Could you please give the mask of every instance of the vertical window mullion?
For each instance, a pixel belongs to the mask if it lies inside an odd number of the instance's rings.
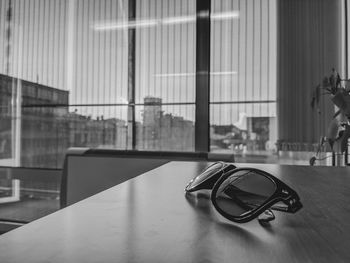
[[[195,152],[209,152],[209,97],[210,75],[209,76],[210,68],[210,16],[211,0],[197,0],[196,13],[197,17],[196,30],[196,96],[195,123]]]
[[[135,38],[136,29],[133,27],[128,28],[128,138],[132,141],[128,141],[127,149],[136,149],[136,134],[135,113],[135,55],[135,49],[136,45]],[[136,0],[129,0],[128,3],[129,4],[128,9],[128,21],[135,21],[136,17]]]

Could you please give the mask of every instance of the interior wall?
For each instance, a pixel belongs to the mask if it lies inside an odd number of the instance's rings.
[[[316,86],[321,83],[324,76],[329,76],[333,67],[340,70],[341,62],[341,0],[279,0],[277,9],[278,15],[277,21],[278,29],[277,88],[277,106],[279,139],[289,142],[302,142],[311,143],[316,142],[326,133],[328,124],[332,118],[334,107],[328,94],[321,97],[319,106],[321,114],[311,107],[312,94]]]

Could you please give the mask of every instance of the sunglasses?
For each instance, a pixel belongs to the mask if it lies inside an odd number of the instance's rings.
[[[188,193],[204,189],[212,189],[211,196],[211,200],[215,208],[221,215],[230,220],[239,223],[244,223],[252,220],[258,218],[260,222],[267,222],[276,218],[271,210],[275,210],[290,213],[294,213],[303,208],[299,197],[296,192],[280,180],[265,171],[253,168],[238,168],[232,164],[221,162],[216,162],[205,169],[198,175],[189,182],[184,191]]]

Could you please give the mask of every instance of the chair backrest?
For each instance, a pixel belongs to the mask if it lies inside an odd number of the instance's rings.
[[[80,148],[70,148],[67,152],[65,159],[63,170],[60,199],[61,208],[65,207],[95,194],[160,166],[170,161],[178,160],[185,161],[207,161],[208,158],[207,153],[185,152],[162,152],[140,151],[129,151],[111,150]]]

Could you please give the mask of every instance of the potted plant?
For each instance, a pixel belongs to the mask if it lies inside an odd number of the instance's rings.
[[[334,105],[338,107],[338,109],[334,115],[328,127],[327,133],[325,136],[321,137],[316,154],[309,161],[310,165],[314,165],[316,161],[324,159],[329,157],[321,158],[320,155],[321,150],[327,143],[332,151],[333,165],[335,165],[336,156],[342,156],[347,155],[348,140],[350,136],[350,125],[349,121],[350,117],[350,97],[349,88],[342,86],[342,83],[346,83],[350,81],[348,80],[341,79],[340,76],[334,68],[332,68],[331,76],[323,78],[322,84],[317,85],[312,96],[311,107],[317,107],[318,114],[320,113],[319,104],[320,95],[329,95]]]

